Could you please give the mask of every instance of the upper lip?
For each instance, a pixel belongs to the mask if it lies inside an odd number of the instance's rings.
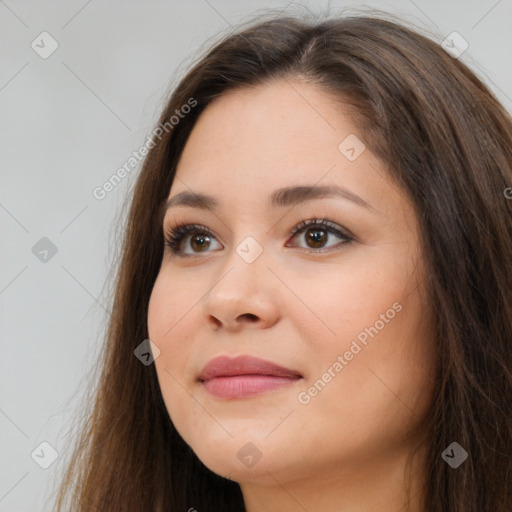
[[[275,363],[251,356],[246,355],[242,355],[233,358],[226,356],[221,356],[211,359],[203,368],[198,377],[198,380],[205,381],[218,377],[234,376],[239,375],[264,375],[280,377],[289,377],[298,378],[303,376],[297,371],[286,368]]]

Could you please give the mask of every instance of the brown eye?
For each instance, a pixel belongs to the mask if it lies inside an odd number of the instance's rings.
[[[344,232],[343,228],[329,221],[322,219],[312,219],[300,222],[291,232],[292,238],[303,239],[306,245],[299,245],[299,247],[318,253],[331,251],[330,247],[336,248],[337,247],[353,241],[353,237]],[[340,242],[334,244],[326,245],[331,237],[340,238]],[[321,249],[315,251],[314,249]],[[322,250],[324,248],[328,249]]]
[[[165,244],[175,254],[179,256],[193,256],[202,252],[207,252],[215,238],[209,229],[204,226],[198,225],[179,225],[168,231],[164,236]]]
[[[306,242],[310,247],[314,248],[318,248],[323,246],[327,241],[328,237],[328,233],[326,230],[317,228],[311,228],[306,231]]]
[[[201,234],[197,235],[195,235],[190,238],[190,245],[193,249],[198,251],[199,252],[200,252],[206,249],[210,246],[211,241],[209,237],[209,236]]]

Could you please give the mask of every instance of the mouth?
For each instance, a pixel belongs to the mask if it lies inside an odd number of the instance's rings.
[[[250,356],[245,355],[232,358],[225,356],[215,358],[208,362],[199,375],[198,380],[211,395],[222,398],[240,399],[280,389],[294,384],[303,377],[298,371],[284,367],[272,362]]]

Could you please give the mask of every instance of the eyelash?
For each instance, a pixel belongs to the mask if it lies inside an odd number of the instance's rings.
[[[191,257],[198,256],[202,253],[189,254],[183,253],[179,246],[188,234],[197,234],[215,238],[210,229],[205,226],[198,224],[179,224],[164,233],[164,241],[166,246],[176,255],[182,257]],[[291,231],[288,236],[293,237],[302,231],[306,231],[306,227],[319,227],[324,229],[327,233],[336,235],[344,241],[336,246],[347,244],[354,241],[354,237],[338,227],[335,223],[326,219],[306,219],[300,221]],[[309,252],[314,253],[326,253],[337,249],[322,249],[318,250],[312,249],[304,249]]]

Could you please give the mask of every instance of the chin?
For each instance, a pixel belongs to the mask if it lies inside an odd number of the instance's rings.
[[[184,437],[184,439],[204,465],[213,472],[221,476],[236,481],[272,481],[268,473],[278,472],[284,469],[289,471],[294,462],[284,460],[286,453],[290,453],[289,447],[284,449],[282,444],[274,444],[271,439],[265,439],[265,434],[246,430],[241,434],[228,429],[234,437],[229,436],[223,429],[219,427],[220,431],[210,432],[200,431],[197,435]],[[190,433],[190,429],[186,430]]]
[[[275,482],[270,475],[278,473],[284,469],[289,471],[290,463],[283,467],[283,460],[281,459],[279,464],[268,452],[263,446],[258,452],[256,448],[247,443],[239,447],[240,443],[234,442],[230,448],[225,450],[194,450],[194,451],[203,464],[213,472],[223,477],[240,483],[245,482],[254,482],[270,484]]]

